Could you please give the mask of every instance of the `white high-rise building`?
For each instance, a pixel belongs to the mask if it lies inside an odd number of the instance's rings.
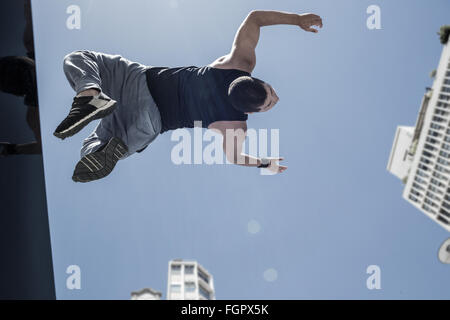
[[[415,127],[398,126],[387,167],[387,169],[393,174],[400,178],[405,184],[403,197],[420,210],[450,232],[450,45],[447,40],[444,46],[438,67],[435,76],[432,88],[428,88],[423,98],[418,118]]]
[[[167,300],[215,300],[215,295],[212,275],[203,267],[195,261],[185,261],[181,259],[177,259],[169,261],[168,276]]]

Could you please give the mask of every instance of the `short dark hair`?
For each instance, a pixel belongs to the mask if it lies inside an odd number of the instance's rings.
[[[251,77],[247,76],[241,76],[232,82],[229,87],[228,94],[230,98],[232,104],[234,108],[240,111],[245,112],[259,112],[261,108],[267,97],[267,93],[264,87],[264,82],[256,78]]]

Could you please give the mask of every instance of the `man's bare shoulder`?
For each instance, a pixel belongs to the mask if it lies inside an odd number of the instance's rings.
[[[231,69],[238,70],[246,72],[251,73],[252,69],[246,64],[241,64],[237,63],[232,59],[231,59],[230,55],[225,55],[215,60],[215,61],[208,65],[210,67],[220,69]]]
[[[245,131],[247,130],[247,122],[245,121],[215,121],[208,126],[208,129],[212,129],[216,131],[218,131],[222,133],[225,133],[227,129],[238,130],[236,129],[241,129]]]

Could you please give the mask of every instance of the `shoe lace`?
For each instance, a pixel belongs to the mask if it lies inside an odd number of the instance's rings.
[[[78,107],[73,107],[70,111],[68,116],[72,116],[77,115],[81,113],[82,108]]]
[[[70,111],[68,116],[72,116],[80,114],[82,110],[84,105],[88,104],[89,100],[90,102],[92,98],[91,96],[83,96],[81,97],[75,97],[73,102],[72,107]]]

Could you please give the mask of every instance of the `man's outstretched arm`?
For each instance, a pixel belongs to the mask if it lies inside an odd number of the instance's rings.
[[[247,126],[245,121],[218,121],[209,125],[208,128],[219,133],[223,136],[223,149],[227,159],[231,163],[243,166],[252,167],[257,167],[263,164],[261,158],[254,157],[243,153],[243,146],[246,136]],[[285,158],[274,157],[276,158],[266,158],[269,162],[267,165],[267,169],[275,173],[280,173],[285,171],[288,167],[278,164]]]
[[[318,30],[311,27],[315,26],[322,27],[322,20],[319,15],[311,14],[299,14],[276,11],[255,10],[249,13],[239,28],[235,36],[230,54],[222,60],[225,63],[231,65],[235,68],[251,73],[256,65],[256,57],[255,50],[259,40],[260,32],[261,27],[266,26],[283,24],[290,25],[296,25],[306,31],[317,33]]]

